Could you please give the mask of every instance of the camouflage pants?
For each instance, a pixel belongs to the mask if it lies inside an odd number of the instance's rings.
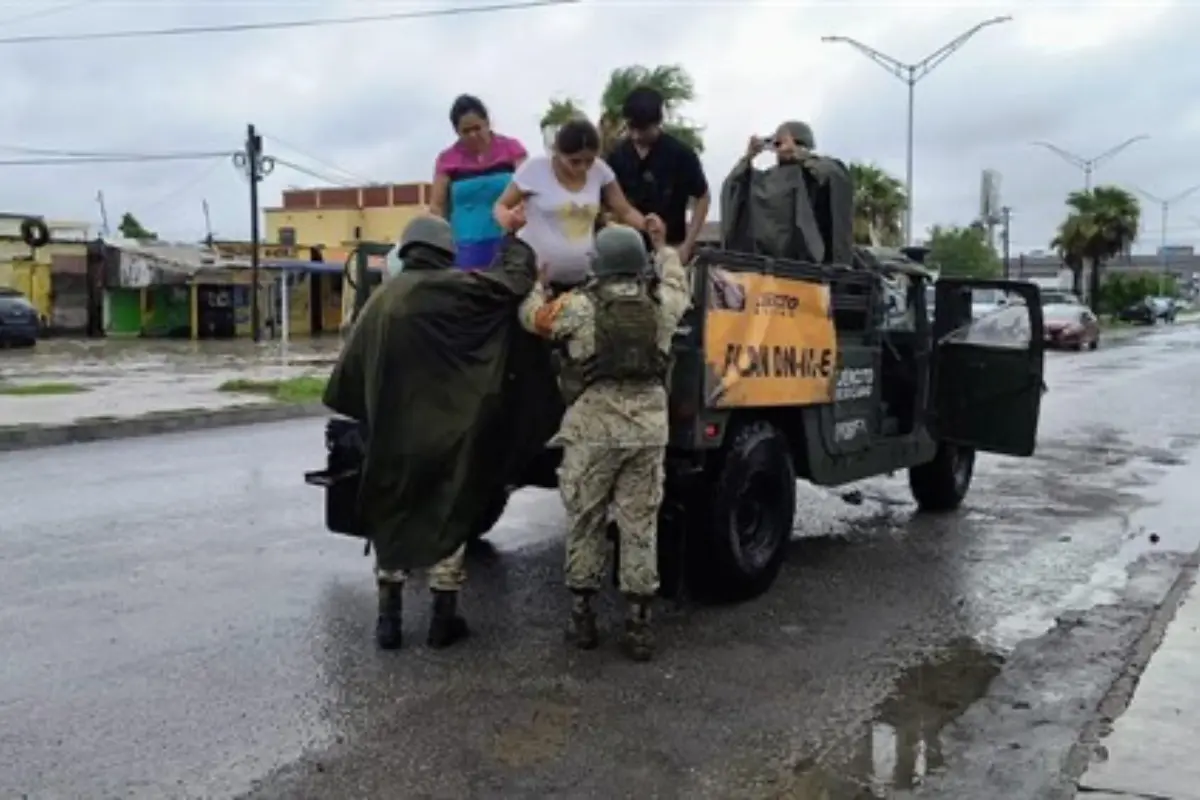
[[[430,589],[441,591],[459,591],[466,580],[465,559],[466,545],[464,544],[449,556],[428,569],[427,574],[427,579]],[[384,583],[396,583],[403,584],[410,574],[404,570],[382,570],[377,567],[375,571],[377,581]]]
[[[560,493],[567,513],[569,527],[566,545],[566,584],[571,590],[599,590],[603,583],[607,549],[606,532],[609,510],[613,514],[620,536],[618,571],[621,591],[627,594],[648,596],[656,593],[659,585],[657,554],[657,519],[663,497],[664,451],[662,447],[613,448],[570,444],[565,447],[559,474]]]

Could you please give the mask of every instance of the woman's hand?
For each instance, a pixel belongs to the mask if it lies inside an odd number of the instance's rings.
[[[645,218],[645,230],[655,250],[661,249],[666,243],[666,229],[665,224],[661,218],[655,214],[648,214]]]
[[[515,233],[525,226],[527,222],[523,204],[510,208],[500,206],[495,209],[495,217],[498,224],[506,231],[510,233]]]

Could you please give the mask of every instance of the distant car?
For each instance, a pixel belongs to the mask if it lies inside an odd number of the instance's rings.
[[[1051,288],[1044,288],[1040,293],[1043,306],[1054,305],[1082,305],[1080,298],[1072,292],[1063,289]]]
[[[1174,322],[1179,310],[1178,304],[1174,298],[1168,297],[1152,297],[1148,299],[1155,309],[1155,319],[1169,323]]]
[[[1118,312],[1116,319],[1134,324],[1153,325],[1160,321],[1168,323],[1174,323],[1180,307],[1173,298],[1148,296],[1144,299],[1130,305]]]
[[[972,293],[972,315],[974,319],[979,319],[998,310],[1004,306],[1007,301],[1005,294],[1001,291],[996,289],[984,289]]]
[[[1098,318],[1085,306],[1068,303],[1061,303],[1043,306],[1043,326],[1045,343],[1047,347],[1081,350],[1085,347],[1094,351],[1098,346],[1100,332]]]
[[[40,333],[39,316],[37,310],[21,292],[7,288],[0,288],[0,347],[20,346],[31,347],[35,345]]]

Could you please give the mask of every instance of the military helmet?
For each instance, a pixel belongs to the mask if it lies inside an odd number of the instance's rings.
[[[397,254],[401,259],[410,247],[420,245],[430,247],[441,251],[451,256],[456,255],[456,246],[450,225],[445,219],[432,215],[422,215],[411,220],[406,226],[400,237]]]
[[[610,224],[597,233],[595,239],[595,254],[593,260],[593,272],[597,277],[616,276],[642,276],[648,273],[650,266],[650,261],[644,241],[639,232],[633,228],[623,225]]]
[[[811,126],[804,122],[798,121],[788,121],[781,124],[777,131],[777,135],[787,133],[800,147],[810,150],[815,150],[815,138]]]

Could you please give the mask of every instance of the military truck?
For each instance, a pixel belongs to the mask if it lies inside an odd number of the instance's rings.
[[[792,258],[718,248],[701,250],[690,266],[693,303],[675,335],[670,379],[670,432],[659,553],[664,592],[671,595],[686,585],[694,596],[729,601],[748,599],[768,589],[781,569],[795,525],[797,479],[827,488],[907,469],[911,493],[921,511],[944,512],[958,508],[968,492],[978,451],[1028,457],[1034,453],[1043,383],[1042,313],[1036,285],[1017,281],[939,279],[922,266],[925,250],[855,247],[849,240],[850,221],[819,210],[830,206],[828,185],[824,191],[804,189],[800,197],[818,207],[816,233],[828,242],[843,236],[842,246],[796,245],[794,256],[820,250],[820,257]],[[561,450],[547,448],[520,484],[554,489]],[[972,320],[972,293],[998,290],[1018,299],[985,318]],[[353,462],[337,431],[329,431],[330,470]],[[479,531],[482,536],[503,514],[508,492],[496,497]],[[927,287],[934,287],[934,313],[927,311]]]

